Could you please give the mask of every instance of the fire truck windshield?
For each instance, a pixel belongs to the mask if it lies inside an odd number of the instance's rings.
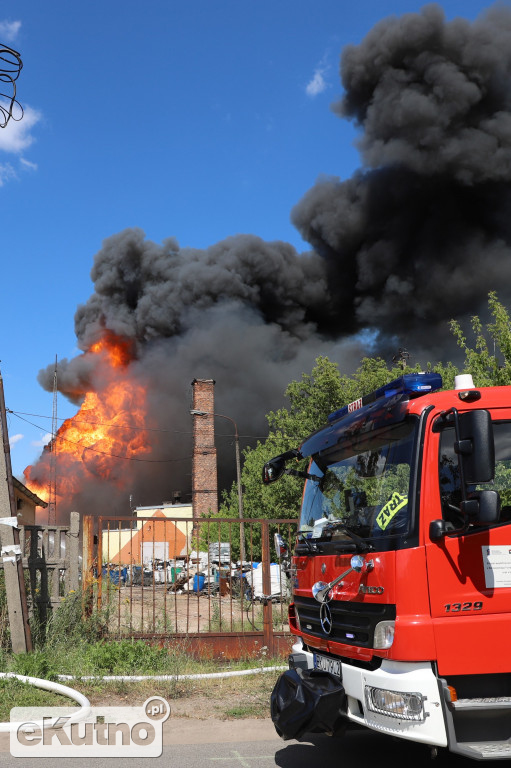
[[[300,533],[309,540],[346,543],[347,548],[353,547],[353,541],[343,528],[334,524],[339,521],[351,531],[375,544],[375,539],[390,538],[407,534],[410,527],[410,504],[415,442],[418,421],[410,416],[404,421],[386,428],[342,437],[336,446],[324,454],[313,456],[309,473],[317,477],[306,481],[300,520]]]

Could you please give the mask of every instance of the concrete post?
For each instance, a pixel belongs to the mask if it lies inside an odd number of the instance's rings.
[[[3,450],[0,450],[0,534],[1,554],[4,565],[5,582],[12,649],[14,653],[22,653],[32,650],[31,634],[28,618],[28,611],[19,536],[17,525],[17,510],[12,479],[12,474],[3,385],[3,380],[0,373],[0,428],[2,435]],[[1,518],[10,519],[14,525],[3,523]]]
[[[80,528],[80,514],[76,511],[70,512],[70,526],[68,532],[68,542],[67,557],[69,564],[69,575],[67,587],[68,591],[72,590],[77,592],[79,587],[79,562],[80,544],[79,540]]]

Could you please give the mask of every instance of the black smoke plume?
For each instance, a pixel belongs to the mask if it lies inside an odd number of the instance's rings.
[[[152,457],[184,460],[165,464],[128,464],[124,489],[117,491],[91,474],[80,495],[69,503],[83,511],[101,508],[126,513],[130,492],[138,504],[157,504],[178,489],[186,496],[190,487],[190,381],[197,376],[216,379],[216,410],[236,419],[241,435],[264,435],[266,411],[281,405],[285,384],[310,369],[317,355],[326,354],[351,373],[367,351],[389,356],[400,346],[409,349],[414,363],[452,358],[454,351],[447,320],[485,313],[488,292],[496,289],[502,301],[511,299],[511,10],[496,6],[472,23],[459,19],[447,22],[439,5],[428,5],[419,13],[385,19],[374,27],[361,44],[343,49],[340,70],[344,94],[333,111],[359,125],[362,168],[349,179],[326,178],[319,181],[292,210],[292,221],[313,250],[300,255],[286,242],[268,243],[253,235],[238,235],[203,250],[181,248],[173,237],[159,245],[147,240],[140,229],[129,229],[107,239],[95,259],[91,275],[96,290],[86,304],[77,309],[75,323],[79,346],[85,351],[106,329],[131,340],[136,351],[129,373],[148,388],[151,419],[167,432],[154,433]],[[77,403],[87,390],[101,391],[102,383],[92,356],[85,354],[60,364],[59,389]],[[232,477],[235,462],[232,440],[218,437],[223,483]],[[52,364],[38,376],[42,386],[51,391],[54,371]],[[217,422],[218,434],[229,434],[228,422]],[[362,341],[369,337],[373,343],[369,351]]]

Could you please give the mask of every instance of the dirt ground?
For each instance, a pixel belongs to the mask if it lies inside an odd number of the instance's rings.
[[[100,687],[84,684],[74,686],[88,697],[92,705],[109,705],[120,704],[141,705],[152,695],[162,696],[170,703],[172,716],[176,718],[190,718],[202,720],[215,719],[269,718],[271,692],[280,673],[276,671],[241,677],[194,681],[179,681],[175,683],[152,683],[148,681],[143,683],[121,682]]]
[[[108,606],[110,614],[109,627],[112,632],[122,632],[133,631],[161,633],[167,632],[246,631],[262,628],[262,607],[260,603],[251,603],[229,594],[221,595],[217,594],[211,595],[190,592],[179,594],[170,593],[162,583],[144,587],[134,586],[111,587],[101,595],[101,604],[104,609]],[[279,603],[272,605],[275,629],[287,629],[287,603]]]
[[[101,607],[109,609],[109,628],[112,633],[136,631],[156,633],[181,632],[185,633],[208,632],[240,632],[262,629],[263,608],[260,603],[250,603],[230,594],[200,595],[193,592],[178,594],[168,591],[164,583],[145,586],[108,587],[102,594]],[[211,680],[158,683],[143,683],[121,682],[98,686],[82,684],[75,686],[87,696],[93,705],[121,703],[142,704],[153,694],[167,698],[171,706],[172,716],[177,718],[216,719],[269,718],[270,696],[279,672],[266,672],[258,675]],[[287,603],[279,602],[272,605],[274,630],[287,629]],[[254,667],[259,665],[254,659]]]

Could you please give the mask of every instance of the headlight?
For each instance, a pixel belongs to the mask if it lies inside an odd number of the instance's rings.
[[[395,621],[391,620],[385,620],[378,623],[375,628],[373,649],[387,649],[391,647],[394,639]]]
[[[426,716],[424,709],[424,699],[422,694],[414,692],[410,693],[400,692],[365,686],[365,698],[368,709],[374,712],[394,718],[411,721],[424,721]]]

